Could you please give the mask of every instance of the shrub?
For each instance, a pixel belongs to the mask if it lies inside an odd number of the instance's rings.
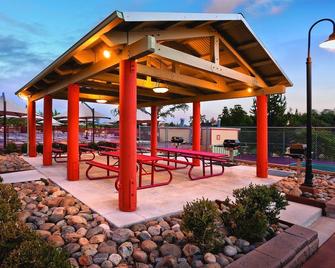
[[[95,143],[92,142],[88,144],[88,147],[95,150],[98,150],[98,145],[99,144]]]
[[[272,186],[270,187],[250,184],[249,187],[242,188],[233,191],[233,194],[235,201],[230,200],[230,198],[226,198],[222,203],[224,207],[221,216],[223,222],[228,231],[235,236],[244,238],[253,242],[262,240],[266,235],[270,225],[278,223],[280,210],[285,209],[288,203],[283,195],[276,189]]]
[[[218,229],[218,227],[220,220],[220,215],[219,210],[215,203],[207,199],[201,198],[203,199],[198,199],[190,203],[189,202],[184,206],[182,216],[182,229],[185,231],[190,233],[193,241],[200,247],[205,250],[213,250],[217,249],[220,245],[222,240],[221,238],[221,234]]]
[[[27,153],[27,143],[23,143],[21,146],[21,153]]]
[[[16,219],[16,214],[19,209],[20,209],[21,205],[20,201],[18,197],[17,193],[13,187],[9,184],[0,184],[0,222]]]
[[[36,149],[37,153],[43,153],[43,144],[39,144],[41,143],[37,144]]]
[[[4,182],[3,181],[3,177],[0,176],[0,183]]]
[[[18,151],[17,145],[15,143],[11,142],[9,144],[8,142],[5,149],[5,153],[10,154],[8,153],[13,153]]]

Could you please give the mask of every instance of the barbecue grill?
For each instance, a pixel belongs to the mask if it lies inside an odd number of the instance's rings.
[[[306,144],[301,144],[297,143],[295,144],[291,144],[291,146],[289,148],[289,153],[285,155],[287,155],[296,160],[297,174],[298,177],[301,177],[302,172],[301,174],[302,167],[301,163],[304,159],[306,155],[306,152],[307,148]]]
[[[171,143],[173,143],[177,149],[184,141],[184,139],[182,137],[174,136],[171,138]]]
[[[227,150],[229,151],[229,157],[230,161],[232,164],[235,163],[234,156],[234,151],[238,150],[240,147],[240,142],[239,140],[231,139],[225,139],[223,143],[223,147]]]

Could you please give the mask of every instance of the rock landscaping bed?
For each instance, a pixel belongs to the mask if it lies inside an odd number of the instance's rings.
[[[39,181],[13,184],[22,204],[22,210],[18,215],[20,220],[24,222],[50,244],[56,247],[62,247],[69,255],[69,262],[75,267],[104,267],[142,267],[225,267],[266,242],[264,237],[261,242],[253,243],[227,234],[226,230],[221,231],[224,235],[220,238],[220,248],[211,251],[202,246],[196,244],[191,238],[190,234],[182,228],[182,220],[180,215],[170,217],[160,218],[140,224],[136,224],[128,228],[116,228],[111,225],[101,216],[95,213],[88,207],[47,179]],[[287,229],[286,225],[277,224],[270,227],[271,234],[267,233],[266,237],[271,238]]]
[[[295,176],[291,177],[285,178],[275,184],[276,188],[280,191],[292,196],[299,197],[303,197],[318,201],[319,202],[326,202],[335,197],[335,177],[330,175],[314,174],[314,178],[313,181],[315,190],[314,194],[307,192],[302,192],[300,189],[301,184],[304,182],[304,176],[298,177]]]
[[[21,158],[18,154],[14,153],[6,155],[0,155],[0,174],[2,173],[6,173],[19,171],[32,170],[33,168],[30,164]]]

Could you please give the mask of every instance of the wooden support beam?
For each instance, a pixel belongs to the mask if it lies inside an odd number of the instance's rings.
[[[119,64],[121,60],[126,59],[133,59],[140,58],[151,53],[155,52],[155,44],[156,42],[154,38],[150,36],[146,36],[140,40],[125,47],[121,53],[117,56],[106,59],[101,60],[85,68],[67,79],[65,79],[51,86],[45,90],[41,92],[35,94],[31,96],[31,100],[37,100],[47,95],[52,94],[58,91],[67,87],[68,85],[76,83],[95,75],[107,69],[113,68]]]
[[[195,97],[180,98],[176,99],[169,100],[157,102],[155,102],[155,105],[161,106],[168,105],[184,103],[189,103],[197,101],[208,101],[228,99],[239,98],[253,97],[263,95],[277,94],[281,94],[285,93],[285,86],[283,86],[279,85],[279,86],[270,87],[251,91],[251,92],[246,89],[244,90],[234,91],[223,93],[212,94],[202,95],[198,95]],[[153,104],[149,102],[147,103],[143,103],[138,105],[139,108],[148,107],[152,105]]]
[[[251,63],[253,67],[260,67],[265,65],[269,65],[273,63],[272,62],[271,60],[262,60],[264,61],[260,61],[252,63]]]
[[[107,102],[116,102],[118,101],[118,97],[111,96],[107,95],[100,95],[85,93],[80,93],[79,96],[80,99],[87,99],[95,101],[98,100],[107,100]]]
[[[214,63],[219,65],[220,63],[220,53],[219,42],[219,38],[216,36],[210,38],[210,61]]]
[[[244,50],[257,47],[258,46],[258,42],[254,41],[256,42],[251,42],[237,46],[237,50]]]
[[[199,69],[207,72],[216,74],[221,76],[240,81],[246,84],[251,87],[263,87],[259,83],[256,78],[228,68],[197,57],[179,51],[165,46],[160,44],[156,44],[156,49],[155,54],[173,61],[181,63],[185,65]]]
[[[96,60],[96,56],[94,51],[90,49],[85,49],[87,50],[82,50],[75,54],[73,57],[79,64],[85,64],[94,62]]]

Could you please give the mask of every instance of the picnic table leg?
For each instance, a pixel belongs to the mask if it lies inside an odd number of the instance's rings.
[[[142,186],[142,163],[140,162],[138,162],[139,168],[139,186],[137,187],[141,188]]]
[[[107,156],[107,164],[109,167],[110,163],[110,158],[108,154]],[[107,176],[111,175],[110,174],[109,170],[107,170]]]
[[[155,184],[154,183],[154,162],[151,162],[151,185]]]
[[[205,165],[205,161],[204,157],[201,158],[202,162],[203,172],[203,176],[207,175],[206,174],[205,170],[206,166]]]
[[[212,158],[210,158],[210,174],[213,175],[213,167]]]

